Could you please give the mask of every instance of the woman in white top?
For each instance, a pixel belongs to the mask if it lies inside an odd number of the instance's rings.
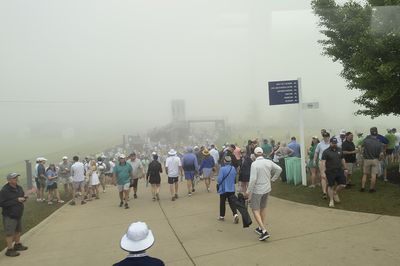
[[[100,182],[99,178],[99,174],[97,171],[97,164],[95,160],[91,160],[89,163],[89,168],[87,172],[88,186],[88,199],[89,201],[93,199],[91,198],[94,197],[97,199],[99,199],[99,186]]]

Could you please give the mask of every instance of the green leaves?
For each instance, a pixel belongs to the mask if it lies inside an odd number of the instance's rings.
[[[312,0],[312,7],[314,12],[320,19],[319,25],[326,38],[320,41],[323,47],[323,54],[342,64],[343,68],[341,75],[346,81],[348,89],[356,89],[362,92],[361,96],[353,101],[361,105],[366,109],[358,110],[355,114],[377,117],[383,115],[400,115],[400,0],[394,1],[375,0],[363,5],[354,1],[349,1],[342,5],[338,5],[335,0]]]

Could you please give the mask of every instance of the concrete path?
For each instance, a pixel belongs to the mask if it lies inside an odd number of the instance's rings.
[[[180,198],[173,203],[169,198],[168,184],[162,184],[161,201],[156,203],[151,200],[150,190],[141,182],[137,199],[130,201],[130,209],[126,210],[117,206],[119,202],[116,187],[109,187],[107,193],[101,195],[101,199],[90,202],[83,206],[72,206],[66,205],[23,236],[23,242],[30,248],[14,259],[0,254],[0,265],[15,266],[39,265],[46,266],[111,265],[125,257],[126,253],[119,248],[119,241],[130,223],[136,221],[145,221],[153,231],[156,241],[148,253],[152,256],[160,258],[168,265],[330,265],[400,265],[400,254],[398,247],[400,243],[400,218],[370,214],[350,212],[317,207],[295,203],[271,197],[268,203],[268,228],[272,238],[261,243],[254,232],[255,225],[244,230],[240,224],[233,224],[228,205],[226,218],[224,222],[217,221],[219,200],[217,193],[206,193],[202,182],[197,186],[197,190],[191,198],[186,195],[186,183],[180,183]]]

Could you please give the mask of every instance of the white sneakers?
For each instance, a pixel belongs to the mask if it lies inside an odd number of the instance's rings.
[[[340,198],[339,198],[338,194],[334,194],[333,197],[334,201],[338,203],[340,202]]]
[[[239,223],[239,219],[238,214],[235,214],[234,217],[234,224],[238,224]]]

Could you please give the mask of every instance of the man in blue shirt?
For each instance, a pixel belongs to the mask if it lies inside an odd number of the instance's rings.
[[[184,171],[185,179],[187,180],[188,196],[191,196],[193,191],[195,191],[194,186],[194,180],[195,174],[198,170],[199,168],[197,158],[195,154],[193,153],[193,149],[190,147],[187,148],[187,153],[185,153],[182,159],[182,167]]]
[[[291,142],[289,142],[287,146],[289,146],[287,147],[294,151],[291,156],[292,157],[296,157],[300,158],[301,156],[300,149],[300,145],[296,142],[296,138],[294,137],[291,138]]]

